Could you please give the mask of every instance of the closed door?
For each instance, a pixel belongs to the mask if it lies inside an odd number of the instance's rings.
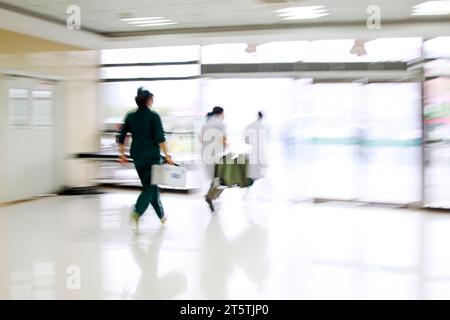
[[[55,171],[56,165],[55,161],[54,100],[54,86],[52,82],[24,78],[7,80],[8,102],[8,126],[6,138],[7,154],[7,168],[8,184],[6,201],[14,201],[52,192],[56,190]]]

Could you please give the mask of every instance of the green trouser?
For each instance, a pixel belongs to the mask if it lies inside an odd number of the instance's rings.
[[[228,187],[238,186],[242,188],[248,187],[247,171],[248,165],[248,160],[245,155],[239,155],[237,158],[233,159],[228,156],[222,159],[222,162],[215,165],[215,177],[219,177],[222,184]]]
[[[255,182],[251,179],[247,177],[247,173],[248,161],[245,155],[239,155],[239,157],[235,159],[231,159],[227,157],[223,158],[221,163],[215,165],[215,177],[207,194],[207,198],[214,200],[218,198],[224,189],[219,186],[224,186],[229,187],[238,186],[242,188],[249,187]]]
[[[141,182],[143,187],[143,189],[138,198],[135,207],[135,212],[139,214],[139,215],[143,215],[150,203],[161,220],[164,216],[164,210],[160,199],[158,185],[151,185],[151,170],[152,166],[156,164],[160,164],[160,159],[148,159],[134,158],[134,163]]]

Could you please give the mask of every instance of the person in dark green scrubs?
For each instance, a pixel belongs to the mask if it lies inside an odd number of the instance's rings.
[[[143,189],[136,202],[131,218],[136,225],[137,231],[139,227],[139,220],[150,204],[151,204],[162,224],[167,220],[160,199],[158,185],[151,185],[151,169],[153,165],[161,163],[161,149],[164,153],[165,161],[169,164],[174,164],[168,151],[161,119],[157,113],[150,109],[153,104],[153,94],[141,87],[138,90],[135,100],[138,107],[136,111],[128,113],[124,121],[119,138],[119,161],[124,164],[127,160],[124,143],[128,132],[132,134],[132,142],[130,151],[130,155],[133,160],[142,185]]]

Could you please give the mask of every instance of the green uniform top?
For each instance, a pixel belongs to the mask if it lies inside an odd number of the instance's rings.
[[[127,134],[129,131],[132,136],[132,141],[130,155],[133,158],[160,158],[160,149],[159,144],[165,141],[164,132],[160,116],[155,112],[146,107],[144,108],[140,108],[133,112],[128,113],[123,124],[119,138],[119,143],[123,145]]]

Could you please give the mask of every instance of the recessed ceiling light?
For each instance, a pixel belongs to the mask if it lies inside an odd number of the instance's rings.
[[[126,22],[129,24],[145,24],[156,23],[171,22],[171,20],[167,19],[160,19],[158,20],[148,20],[136,21],[132,21]]]
[[[282,19],[287,20],[300,20],[315,19],[329,15],[329,13],[323,13],[321,14],[296,15],[286,16]]]
[[[136,21],[151,20],[155,20],[164,19],[164,17],[141,17],[137,18],[124,18],[120,19],[121,21],[128,22]]]
[[[161,26],[170,25],[179,24],[176,22],[167,22],[163,23],[152,23],[144,24],[134,25],[137,27],[146,27]]]
[[[158,26],[173,25],[178,23],[164,17],[146,17],[130,18],[126,17],[119,20],[126,22],[128,24],[138,27],[149,27]]]
[[[312,19],[316,19],[325,16],[329,15],[329,13],[324,6],[304,6],[302,7],[293,7],[281,9],[274,11],[279,15],[277,16],[283,17],[284,20],[293,20]]]
[[[450,13],[450,1],[444,0],[446,1],[428,1],[417,5],[412,8],[412,12],[411,15],[415,16],[438,15],[449,15]]]

